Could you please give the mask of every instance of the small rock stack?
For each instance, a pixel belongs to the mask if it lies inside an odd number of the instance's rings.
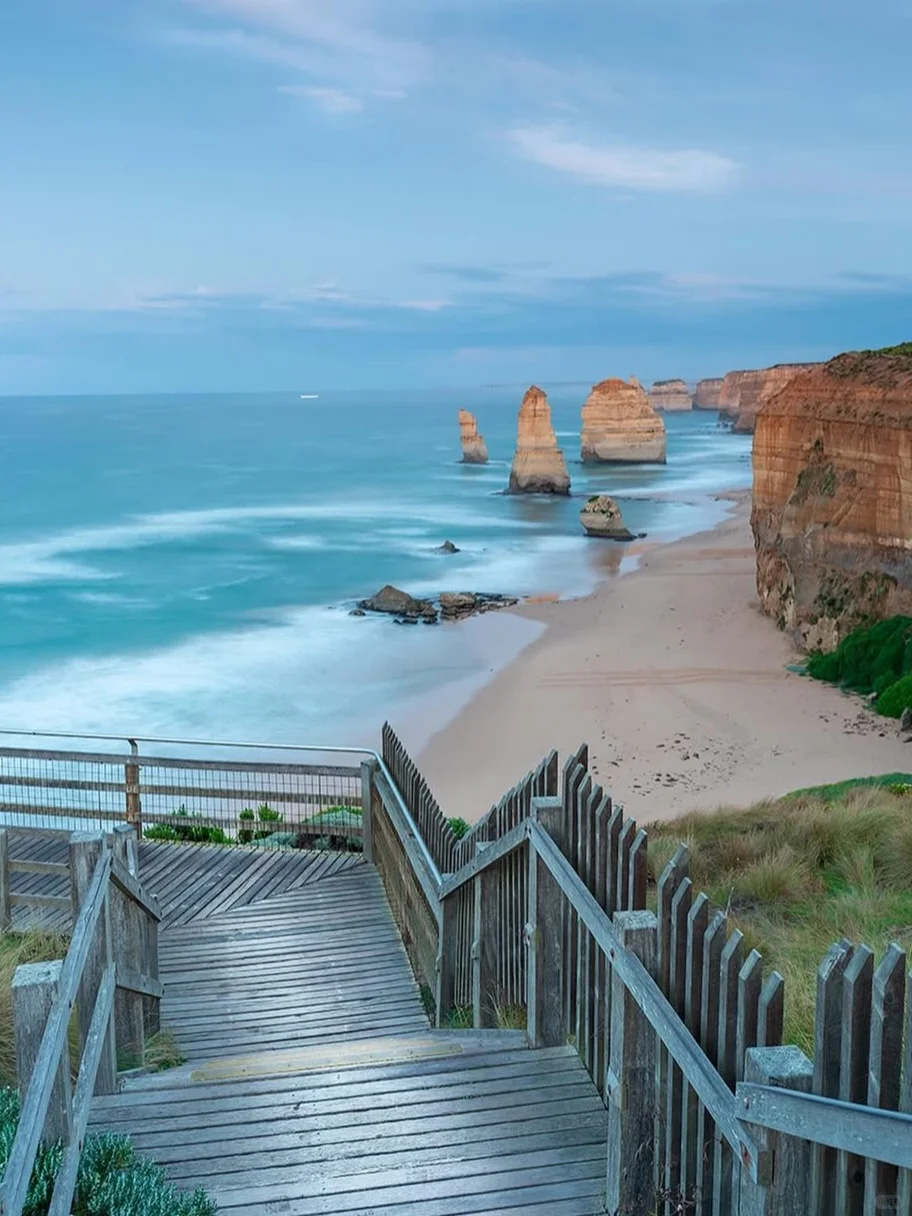
[[[461,408],[458,415],[463,462],[471,464],[484,464],[488,462],[488,453],[483,436],[478,432],[476,419],[470,412]]]

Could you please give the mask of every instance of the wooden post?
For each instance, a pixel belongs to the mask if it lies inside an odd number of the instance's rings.
[[[131,739],[129,742],[133,759],[125,765],[126,807],[126,821],[133,829],[138,839],[142,837],[142,818],[139,779],[138,748],[136,741]]]
[[[809,1207],[810,1163],[810,1142],[753,1125],[752,1130],[759,1149],[772,1153],[772,1175],[762,1183],[753,1183],[747,1170],[741,1170],[740,1197],[740,1216],[807,1216]],[[807,1093],[811,1091],[814,1067],[799,1048],[791,1047],[751,1048],[747,1050],[744,1063],[744,1078],[746,1082],[792,1089]],[[749,1109],[745,1115],[749,1122]]]
[[[142,972],[142,945],[144,912],[111,882],[108,891],[112,952],[117,978],[114,1006],[115,1039],[118,1058],[118,1069],[125,1070],[143,1065],[145,1050],[144,995],[120,986],[119,977],[125,971]]]
[[[62,961],[26,964],[17,967],[13,977],[12,992],[16,1064],[20,1098],[24,1100],[35,1066],[50,1012],[58,993]],[[68,1054],[63,1050],[42,1133],[42,1141],[47,1144],[69,1140],[72,1123],[72,1095]]]
[[[436,1027],[445,1028],[455,1007],[458,937],[459,892],[442,900],[440,904],[438,924],[437,990],[435,995],[436,1017]]]
[[[563,975],[564,901],[560,887],[530,844],[528,860],[528,915],[526,935],[529,950],[527,972],[527,1033],[530,1045],[535,1048],[564,1045],[567,1037],[567,1028],[564,1021]],[[537,798],[532,800],[531,815],[560,845],[563,822],[562,804],[560,798]]]
[[[477,873],[473,881],[474,908],[473,923],[472,965],[473,1027],[477,1029],[493,1027],[496,1023],[494,1005],[497,995],[495,990],[496,980],[495,940],[497,909],[495,895],[496,876],[492,868]],[[481,854],[490,842],[476,841],[476,854]]]
[[[77,993],[76,1005],[80,1047],[81,1051],[85,1048],[99,987],[106,971],[112,960],[112,944],[109,905],[110,890],[105,899],[105,908],[100,920]],[[100,833],[75,833],[70,836],[69,859],[73,923],[77,920],[84,900],[105,847],[104,836]],[[101,1094],[114,1093],[116,1086],[116,1047],[113,1019],[109,1026],[96,1081],[95,1093]]]
[[[895,943],[890,945],[874,974],[867,1101],[868,1106],[891,1110],[899,1109],[903,1035],[904,993],[906,955]],[[894,1166],[868,1158],[866,1162],[866,1180],[864,1206],[864,1216],[876,1216],[880,1212],[898,1209],[898,1169]]]
[[[610,1021],[608,1082],[607,1211],[632,1216],[647,1216],[654,1211],[654,1120],[656,1095],[655,1032],[617,975],[613,972]],[[658,924],[655,914],[641,911],[617,912],[613,919],[615,930],[624,948],[637,956],[652,976],[656,973]]]
[[[373,776],[376,765],[373,760],[362,762],[360,767],[362,796],[362,848],[364,860],[369,863],[373,863],[372,823],[374,788]]]
[[[874,955],[867,946],[859,945],[855,949],[843,975],[842,996],[842,1019],[843,1031],[841,1047],[839,1098],[847,1102],[865,1103],[867,1099]],[[840,1149],[837,1154],[836,1211],[842,1216],[860,1216],[863,1211],[865,1183],[865,1162],[863,1156]]]
[[[8,932],[12,926],[10,890],[9,841],[7,829],[0,829],[0,932]]]
[[[833,945],[818,968],[816,986],[816,1007],[814,1027],[814,1075],[813,1094],[824,1097],[839,1097],[839,1085],[842,1032],[842,985],[844,970],[851,958],[851,952],[846,943],[841,942]],[[810,1216],[830,1216],[835,1211],[836,1179],[836,1149],[816,1144],[812,1150]]]

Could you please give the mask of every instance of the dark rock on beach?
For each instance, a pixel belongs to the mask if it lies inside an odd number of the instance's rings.
[[[444,592],[439,595],[440,613],[442,620],[455,620],[497,609],[513,606],[518,602],[518,598],[499,594],[460,592]]]
[[[393,586],[387,585],[370,598],[361,601],[351,615],[364,615],[369,612],[386,614],[395,617],[395,624],[406,625],[422,624],[433,625],[445,620],[452,621],[498,609],[513,606],[519,602],[517,597],[497,593],[443,592],[438,597],[439,608],[432,600],[413,597]]]
[[[430,600],[418,599],[391,585],[386,585],[372,597],[359,602],[358,608],[364,611],[389,614],[408,621],[416,621],[420,619],[437,619],[437,610]]]

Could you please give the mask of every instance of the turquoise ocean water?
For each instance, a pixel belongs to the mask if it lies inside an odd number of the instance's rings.
[[[450,702],[446,689],[465,688],[505,662],[536,634],[537,625],[495,615],[453,627],[401,628],[386,619],[349,617],[352,601],[391,581],[416,593],[453,589],[584,594],[605,574],[606,546],[583,537],[577,518],[582,496],[603,490],[618,497],[629,528],[666,540],[714,525],[726,509],[712,498],[719,490],[750,485],[750,439],[719,429],[714,414],[670,415],[668,465],[593,470],[579,464],[579,409],[587,389],[577,385],[550,392],[554,421],[573,479],[573,498],[556,500],[504,496],[521,390],[495,389],[458,393],[321,393],[318,400],[301,400],[299,394],[0,399],[0,450],[5,460],[0,492],[0,727],[330,744],[374,738],[382,718]],[[492,460],[482,468],[460,465],[456,410],[462,405],[476,413]],[[454,557],[433,551],[447,538],[461,547]]]

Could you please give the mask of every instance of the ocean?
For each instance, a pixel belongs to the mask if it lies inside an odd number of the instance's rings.
[[[0,398],[0,443],[6,472],[0,487],[0,728],[318,744],[376,743],[382,719],[417,715],[431,727],[538,635],[539,625],[497,612],[453,626],[403,628],[384,618],[349,616],[354,601],[390,582],[416,593],[456,590],[584,595],[612,568],[614,546],[585,538],[577,519],[583,496],[606,491],[618,498],[629,529],[666,540],[714,526],[726,512],[715,493],[750,484],[750,440],[720,428],[713,413],[668,415],[668,465],[595,468],[579,463],[579,409],[588,389],[580,384],[550,391],[554,423],[573,480],[571,499],[504,496],[522,389],[355,394],[322,392],[316,401],[286,394],[132,397]],[[492,460],[486,467],[461,465],[457,411],[461,405],[475,412]],[[434,551],[447,538],[461,549],[453,556]]]

